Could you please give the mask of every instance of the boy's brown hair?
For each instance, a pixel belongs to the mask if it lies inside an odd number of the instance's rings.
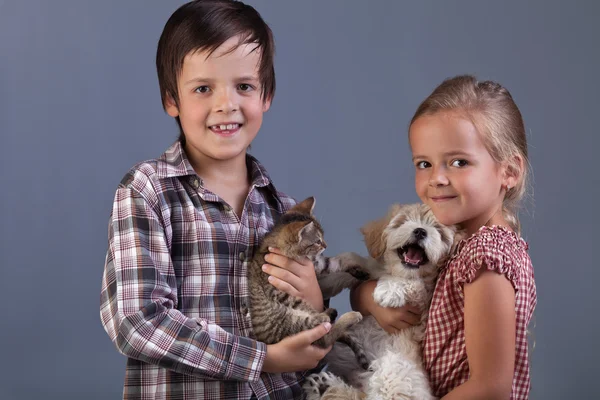
[[[184,59],[189,53],[206,51],[210,54],[232,37],[240,37],[239,45],[256,43],[255,51],[260,51],[259,78],[261,85],[261,94],[263,101],[272,99],[275,92],[274,54],[275,48],[272,32],[260,15],[254,8],[239,1],[227,0],[196,0],[184,4],[173,13],[167,22],[159,39],[156,57],[156,64],[163,109],[170,98],[179,106],[177,79],[182,70]],[[176,119],[180,129],[180,140],[185,143],[185,139],[178,116]]]

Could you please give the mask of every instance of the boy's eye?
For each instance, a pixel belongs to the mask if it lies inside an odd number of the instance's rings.
[[[195,89],[195,92],[200,93],[206,93],[211,89],[207,86],[200,86]]]
[[[456,167],[463,167],[469,164],[468,163],[466,160],[462,159],[452,160],[451,166]]]
[[[416,163],[416,168],[418,169],[422,169],[427,168],[431,166],[427,161],[420,161]]]
[[[252,86],[248,84],[243,83],[238,85],[238,89],[245,92],[253,89],[253,86]]]

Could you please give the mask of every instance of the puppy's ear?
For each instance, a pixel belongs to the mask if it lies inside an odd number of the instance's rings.
[[[396,204],[390,208],[390,209],[387,215],[381,219],[370,222],[363,226],[361,229],[367,249],[371,257],[379,260],[385,253],[387,236],[385,233],[385,229],[389,224],[391,220],[398,212],[401,206]]]

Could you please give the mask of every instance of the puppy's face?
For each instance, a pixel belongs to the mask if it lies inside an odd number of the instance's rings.
[[[401,277],[422,277],[435,276],[441,263],[449,253],[454,239],[454,229],[440,224],[436,219],[428,206],[421,204],[411,204],[407,205],[393,205],[385,218],[366,224],[361,230],[364,236],[367,248],[371,256],[382,263],[390,274]]]

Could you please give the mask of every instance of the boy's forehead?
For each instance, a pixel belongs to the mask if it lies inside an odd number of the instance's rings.
[[[184,57],[181,74],[182,77],[189,74],[208,73],[242,73],[245,75],[256,75],[258,78],[258,71],[260,64],[261,51],[256,43],[240,43],[239,39],[234,37],[226,41],[213,51],[209,49],[203,49],[191,51]]]

